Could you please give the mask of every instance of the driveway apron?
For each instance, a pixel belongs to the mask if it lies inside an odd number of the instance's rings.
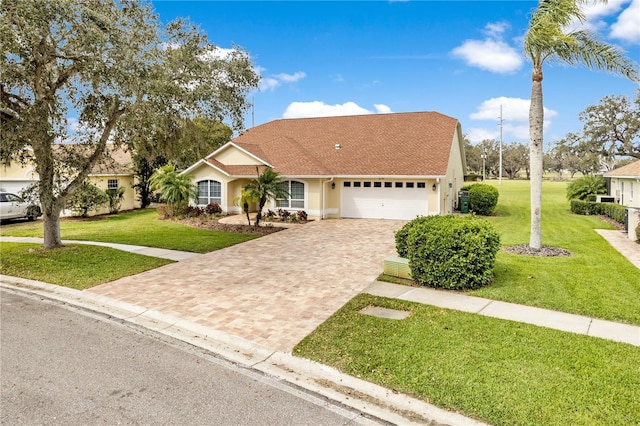
[[[274,350],[290,352],[295,345],[348,301],[368,286],[382,271],[384,258],[395,254],[394,233],[405,223],[400,221],[366,220],[343,220],[315,221],[191,259],[94,287],[88,291],[185,319],[204,326],[239,336]]]

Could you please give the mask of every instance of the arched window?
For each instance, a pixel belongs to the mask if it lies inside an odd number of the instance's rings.
[[[198,198],[198,205],[202,205],[205,206],[211,203],[216,203],[221,205],[221,183],[217,181],[211,180],[205,180],[197,182],[198,190],[199,193]]]
[[[300,209],[304,209],[304,201],[305,191],[303,182],[295,181],[286,181],[282,184],[289,194],[289,199],[280,199],[276,200],[277,207],[285,208]]]

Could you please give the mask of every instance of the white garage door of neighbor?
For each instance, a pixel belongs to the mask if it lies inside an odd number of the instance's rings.
[[[425,182],[380,182],[346,181],[342,183],[341,194],[341,217],[350,218],[393,219],[410,220],[420,215],[428,215],[428,194]]]

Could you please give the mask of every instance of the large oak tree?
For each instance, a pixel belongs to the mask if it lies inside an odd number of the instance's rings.
[[[14,0],[0,2],[0,48],[2,52],[0,75],[1,160],[6,162],[31,156],[39,176],[39,197],[43,212],[45,249],[61,246],[59,215],[67,199],[84,181],[94,166],[105,153],[108,143],[125,146],[133,151],[141,136],[167,134],[167,117],[193,118],[197,116],[230,123],[234,130],[242,129],[247,92],[257,86],[259,79],[246,52],[239,48],[221,49],[210,43],[199,29],[183,21],[175,21],[163,27],[148,4],[135,0]],[[55,177],[61,162],[69,173],[61,179]],[[164,138],[152,138],[162,144]]]

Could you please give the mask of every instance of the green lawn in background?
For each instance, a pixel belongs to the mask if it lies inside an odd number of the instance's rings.
[[[123,277],[143,272],[173,262],[169,260],[140,255],[100,246],[82,245],[69,245],[65,247],[51,250],[44,250],[40,244],[16,243],[10,243],[2,242],[0,249],[0,274],[47,282],[81,290],[87,288]]]
[[[593,230],[597,228],[612,229],[610,225],[596,217],[574,215],[569,210],[569,204],[565,197],[566,182],[547,182],[543,184],[542,235],[543,244],[563,248],[572,252],[573,256],[549,258],[524,256],[499,251],[495,266],[495,281],[489,286],[470,292],[472,295],[629,323],[640,324],[640,310],[637,305],[640,298],[640,271],[598,234]],[[529,244],[529,181],[503,181],[503,185],[491,182],[498,187],[500,194],[495,216],[486,218],[499,230],[502,246]]]
[[[346,373],[397,391],[496,425],[623,425],[640,424],[640,349],[631,345],[514,322],[397,300],[362,294],[352,300],[294,348],[293,353],[336,368]],[[378,318],[358,313],[362,309],[371,305],[412,312],[406,320],[396,320]]]
[[[258,237],[252,234],[242,234],[195,228],[167,220],[159,220],[158,215],[155,209],[143,209],[128,212],[86,219],[72,218],[61,220],[60,224],[61,238],[69,240],[96,241],[145,246],[200,253],[205,253],[223,248]],[[10,224],[3,224],[0,230],[1,234],[7,236],[30,237],[43,237],[43,226],[42,221]]]

